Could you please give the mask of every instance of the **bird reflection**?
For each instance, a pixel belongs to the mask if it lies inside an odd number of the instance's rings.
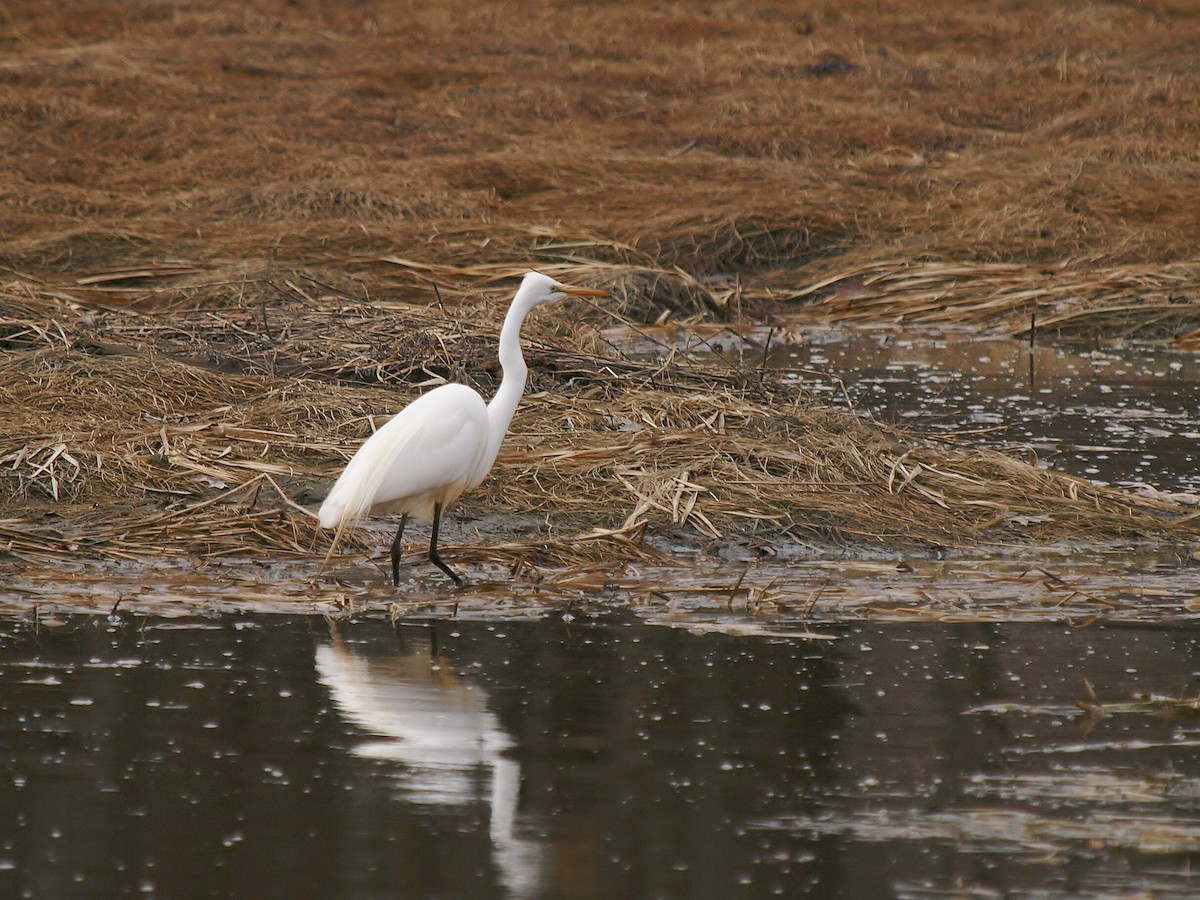
[[[328,687],[335,706],[346,720],[377,737],[354,748],[357,755],[393,761],[405,767],[401,783],[406,798],[416,803],[445,807],[467,806],[487,795],[490,808],[490,834],[497,866],[512,896],[536,894],[541,864],[538,842],[517,836],[515,829],[520,779],[520,764],[504,755],[514,742],[490,710],[483,686],[462,677],[437,652],[434,630],[403,628],[400,652],[382,654],[351,651],[341,640],[334,625],[331,643],[316,648],[316,666],[320,681]]]

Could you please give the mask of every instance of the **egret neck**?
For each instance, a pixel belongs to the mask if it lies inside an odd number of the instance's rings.
[[[501,329],[498,352],[502,373],[501,384],[487,407],[489,434],[487,449],[480,463],[479,482],[490,471],[525,388],[528,368],[523,356],[520,344],[520,331],[526,315],[537,304],[537,300],[529,297],[524,291],[520,291],[510,307]]]

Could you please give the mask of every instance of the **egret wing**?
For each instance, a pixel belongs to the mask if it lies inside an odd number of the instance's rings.
[[[462,491],[481,454],[487,449],[487,407],[476,392],[460,384],[446,385],[420,397],[386,423],[364,443],[346,467],[321,508],[321,526],[328,527],[363,516],[374,507],[393,505],[396,510],[427,518],[434,502],[450,502]]]

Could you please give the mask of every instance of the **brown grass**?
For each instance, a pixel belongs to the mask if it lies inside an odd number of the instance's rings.
[[[312,266],[391,254],[457,264],[535,256],[541,235],[589,243],[599,259],[682,267],[696,276],[728,275],[788,293],[868,263],[926,260],[1047,265],[1044,282],[1124,267],[1192,262],[1200,212],[1189,186],[1199,182],[1200,10],[1183,0],[1130,3],[960,3],[938,0],[907,4],[820,0],[798,10],[737,0],[699,5],[502,3],[370,4],[346,8],[277,2],[130,5],[100,0],[58,8],[16,0],[2,12],[9,53],[0,72],[1,264],[45,278],[161,262],[207,267],[273,258]],[[1195,300],[1191,274],[1177,293]]]
[[[26,318],[7,322],[10,354],[0,367],[0,403],[9,413],[10,436],[0,446],[0,486],[13,515],[1,525],[11,555],[27,561],[52,555],[124,559],[167,552],[211,557],[265,552],[310,555],[326,545],[310,512],[349,454],[380,420],[417,394],[419,384],[457,377],[490,394],[497,380],[493,351],[503,301],[476,284],[514,282],[518,268],[436,269],[395,267],[407,276],[431,279],[441,299],[427,306],[365,300],[303,273],[269,273],[232,282],[167,290],[187,295],[189,307],[158,312],[95,305],[21,282],[7,288]],[[610,557],[661,558],[663,550],[749,540],[774,545],[816,541],[895,548],[1113,536],[1190,540],[1200,531],[1198,515],[1163,499],[1136,497],[988,451],[964,451],[915,437],[819,404],[797,386],[775,382],[756,367],[702,368],[685,360],[635,361],[603,348],[600,312],[586,306],[544,311],[531,322],[526,353],[535,367],[530,388],[491,479],[462,506],[465,517],[500,509],[524,524],[460,555],[505,564],[577,564]],[[589,265],[561,273],[578,282],[621,268]]]
[[[787,294],[786,302],[807,302],[816,316],[842,322],[870,323],[884,321],[914,325],[952,323],[987,326],[1009,334],[1028,334],[1030,330],[1058,335],[1085,335],[1106,339],[1124,337],[1171,338],[1183,346],[1193,341],[1200,326],[1200,306],[1194,289],[1200,281],[1200,264],[1094,266],[1086,271],[1072,270],[1062,264],[913,262],[893,260],[876,262],[839,272]]]
[[[370,423],[440,378],[495,387],[494,337],[515,273],[531,265],[610,288],[617,313],[637,322],[798,315],[837,320],[971,323],[1016,333],[1028,328],[1168,337],[1192,347],[1200,330],[1195,246],[1200,210],[1189,187],[1200,182],[1200,10],[1182,0],[1097,4],[817,1],[801,9],[733,0],[711,4],[297,4],[272,1],[134,5],[98,0],[57,8],[16,0],[0,9],[0,368],[0,540],[14,559],[78,553],[118,559],[168,548],[195,553],[309,552],[318,538],[306,513]],[[587,307],[542,316],[527,329],[535,378],[494,477],[463,511],[504,508],[551,524],[524,541],[494,542],[496,558],[559,561],[653,552],[644,541],[675,530],[697,544],[741,535],[943,545],[1086,534],[1194,537],[1196,520],[1164,501],[1132,497],[985,452],[964,453],[867,423],[749,371],[702,371],[672,360],[650,365],[621,358],[602,339],[600,314]]]

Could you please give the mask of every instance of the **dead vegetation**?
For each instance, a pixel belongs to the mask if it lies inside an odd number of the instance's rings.
[[[165,289],[188,299],[178,310],[98,305],[80,296],[13,282],[5,290],[24,317],[7,321],[0,390],[10,436],[0,448],[0,487],[14,516],[0,524],[10,556],[28,561],[52,555],[123,559],[164,552],[213,558],[267,552],[310,556],[326,545],[310,513],[349,454],[376,424],[429,384],[457,377],[490,394],[498,378],[493,353],[500,311],[521,268],[404,266],[392,259],[388,269],[420,283],[431,305],[367,300],[299,271]],[[497,509],[534,525],[520,537],[461,548],[461,556],[508,566],[580,564],[605,558],[662,558],[665,547],[718,548],[736,542],[772,547],[802,542],[886,547],[940,547],[1098,535],[1189,540],[1200,531],[1200,515],[1161,499],[1132,496],[989,451],[966,451],[913,437],[816,402],[798,386],[776,382],[757,367],[704,368],[685,359],[630,360],[602,341],[603,311],[583,306],[548,311],[531,322],[527,353],[536,369],[492,478],[461,507],[466,518]],[[617,267],[563,264],[551,270],[580,283],[623,272]]]
[[[745,323],[783,313],[825,320],[937,323],[1195,340],[1200,321],[1194,241],[1200,210],[1186,187],[1200,180],[1199,12],[1186,3],[1020,5],[929,0],[881,11],[875,3],[636,5],[314,3],[78,4],[59,10],[19,0],[0,9],[0,272],[0,543],[10,559],[131,558],[146,554],[311,553],[320,539],[307,512],[374,420],[443,378],[493,389],[495,334],[516,273],[529,266],[609,288],[626,320]],[[493,478],[462,510],[505,509],[544,525],[520,539],[469,551],[511,566],[653,553],[665,534],[699,547],[731,540],[937,546],[1095,534],[1194,539],[1196,519],[1164,500],[1133,497],[991,453],[933,444],[826,407],[754,370],[704,370],[675,358],[628,360],[603,340],[604,314],[584,306],[538,318],[525,330],[534,379]]]
[[[1085,699],[1076,700],[1076,705],[1082,712],[1082,720],[1086,731],[1091,731],[1099,721],[1117,715],[1150,715],[1170,719],[1191,719],[1200,714],[1200,697],[1175,697],[1155,695],[1139,696],[1127,701],[1101,701],[1091,683],[1085,678],[1083,684]]]
[[[845,272],[910,274],[913,263],[958,266],[957,292],[914,294],[924,316],[988,321],[967,312],[1011,263],[1034,288],[1068,299],[1058,282],[1125,287],[1123,266],[1195,306],[1194,240],[1200,217],[1190,186],[1200,180],[1200,70],[1196,62],[1200,9],[1181,0],[1099,4],[924,1],[881,9],[877,3],[817,1],[802,8],[733,0],[703,5],[451,3],[427,7],[377,1],[347,7],[266,0],[159,6],[95,0],[52,11],[30,0],[14,0],[2,12],[6,55],[0,70],[0,265],[46,279],[154,265],[258,269],[264,259],[355,273],[357,260],[389,255],[455,265],[537,258],[549,235],[595,260],[686,271],[700,279],[739,277],[745,289],[780,298],[826,299],[806,288]],[[817,314],[841,314],[840,297],[833,291]],[[905,309],[899,302],[872,314],[899,318]]]
[[[910,324],[949,324],[983,325],[1013,335],[1042,331],[1057,335],[1084,335],[1106,340],[1129,337],[1171,339],[1182,344],[1194,344],[1200,325],[1200,308],[1195,290],[1200,273],[1196,262],[1159,266],[1129,265],[1070,272],[1062,265],[1046,266],[1018,263],[961,263],[892,261],[875,263],[834,274],[787,295],[787,302],[812,302],[814,311],[832,321],[868,323],[882,321]]]

